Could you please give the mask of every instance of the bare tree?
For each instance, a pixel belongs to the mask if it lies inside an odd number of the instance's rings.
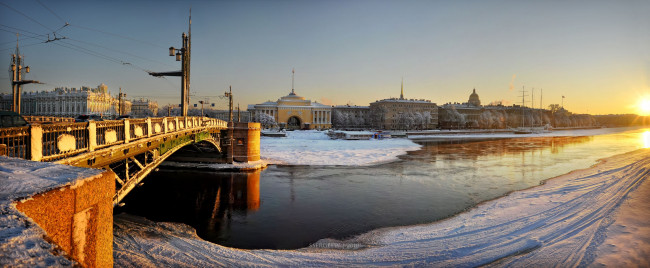
[[[265,113],[257,113],[255,116],[254,120],[262,125],[263,128],[270,128],[277,127],[277,124],[275,120],[272,116]]]

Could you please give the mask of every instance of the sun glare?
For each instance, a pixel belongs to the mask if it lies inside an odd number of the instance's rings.
[[[650,131],[644,131],[641,136],[643,145],[643,148],[650,148]]]
[[[650,115],[650,99],[646,98],[644,98],[640,100],[638,104],[638,111],[639,115],[646,116]]]

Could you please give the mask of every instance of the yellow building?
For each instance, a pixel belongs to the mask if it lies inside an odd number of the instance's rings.
[[[254,121],[259,121],[260,114],[265,114],[270,115],[281,128],[294,129],[327,129],[331,128],[331,111],[332,107],[309,100],[295,94],[293,89],[290,94],[281,98],[274,102],[269,101],[259,104],[249,105],[248,109],[251,113]]]

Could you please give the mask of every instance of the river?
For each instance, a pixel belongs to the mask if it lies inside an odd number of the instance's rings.
[[[155,221],[181,222],[193,226],[202,239],[226,246],[240,248],[288,249],[301,248],[324,238],[342,239],[382,227],[410,225],[433,222],[459,213],[484,201],[500,197],[510,192],[535,186],[550,178],[593,165],[601,158],[650,146],[650,131],[643,129],[625,129],[617,133],[592,136],[519,138],[480,141],[420,142],[424,147],[400,157],[398,161],[372,166],[351,167],[337,166],[270,166],[264,170],[255,172],[224,172],[162,169],[146,178],[142,187],[138,187],[124,199],[125,206],[115,211],[142,216]]]

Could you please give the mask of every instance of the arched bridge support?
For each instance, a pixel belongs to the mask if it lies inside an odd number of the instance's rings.
[[[128,143],[123,143],[70,157],[57,161],[58,163],[82,167],[97,168],[111,170],[117,174],[116,183],[116,193],[113,199],[113,204],[116,205],[134,188],[141,183],[143,179],[157,167],[166,159],[182,147],[195,143],[204,142],[215,145],[216,148],[220,150],[218,146],[221,135],[221,131],[226,126],[218,126],[214,127],[198,127],[182,129],[151,137],[128,141]]]

